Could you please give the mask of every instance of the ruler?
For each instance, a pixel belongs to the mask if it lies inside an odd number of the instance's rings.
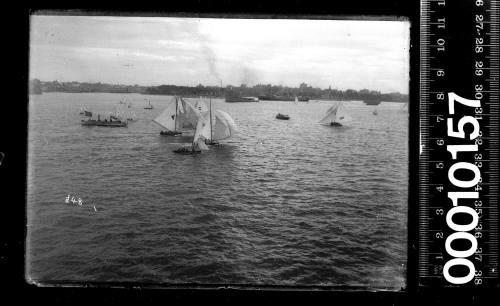
[[[419,157],[418,258],[417,285],[421,288],[463,287],[468,288],[490,288],[499,286],[498,261],[498,205],[499,79],[499,2],[494,0],[421,0],[420,22],[420,153]]]

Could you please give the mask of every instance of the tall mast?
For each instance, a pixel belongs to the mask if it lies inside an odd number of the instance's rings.
[[[211,97],[210,100],[210,114],[209,112],[210,118],[210,123],[211,139],[210,138],[211,142],[213,139],[212,124],[212,119],[211,104]]]
[[[174,131],[177,131],[177,124],[176,126],[178,111],[178,98],[179,97],[175,96],[176,109],[174,117]]]

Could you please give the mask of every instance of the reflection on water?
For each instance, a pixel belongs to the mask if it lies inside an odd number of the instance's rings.
[[[318,125],[318,121],[333,102],[317,101],[296,104],[287,102],[233,103],[213,100],[213,107],[228,112],[238,125],[238,135],[200,154],[180,156],[172,152],[179,144],[181,138],[159,136],[160,128],[151,121],[163,110],[171,97],[112,94],[74,94],[50,93],[31,97],[30,106],[28,198],[28,272],[31,278],[42,281],[139,281],[173,283],[224,283],[282,285],[357,285],[398,289],[405,285],[403,265],[406,261],[407,133],[407,117],[396,103],[383,103],[377,107],[378,115],[374,117],[372,108],[360,102],[344,102],[344,108],[354,120],[342,128]],[[126,128],[85,127],[80,125],[79,109],[82,104],[95,113],[114,111],[120,100],[131,102],[138,118]],[[66,194],[74,194],[97,206],[77,206],[64,203]],[[279,112],[291,115],[288,121],[276,120],[275,115]],[[154,106],[153,110],[143,109],[145,96]]]

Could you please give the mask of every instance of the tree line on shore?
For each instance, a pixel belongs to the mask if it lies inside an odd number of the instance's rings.
[[[157,95],[179,95],[189,97],[197,97],[201,96],[219,98],[230,96],[249,96],[260,97],[265,96],[296,97],[305,97],[310,99],[353,100],[375,100],[401,102],[408,102],[408,95],[397,92],[385,93],[367,89],[355,90],[351,89],[343,90],[329,88],[325,89],[313,87],[305,83],[300,84],[298,87],[294,87],[266,84],[259,84],[252,86],[248,86],[244,84],[237,86],[229,85],[225,87],[215,86],[205,86],[201,84],[194,86],[163,85],[155,86],[124,85],[116,84],[80,82],[60,82],[56,81],[46,82],[36,79],[30,80],[29,89],[31,94],[40,94],[44,92],[93,93],[91,92],[122,93],[135,93]]]

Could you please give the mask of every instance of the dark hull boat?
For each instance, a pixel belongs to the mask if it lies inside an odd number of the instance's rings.
[[[194,154],[201,153],[201,147],[203,147],[204,146],[202,142],[201,145],[199,142],[195,141],[189,146],[183,146],[178,148],[173,151],[174,153],[183,154]]]
[[[225,102],[231,103],[238,102],[259,102],[259,99],[255,97],[244,97],[232,96],[229,96],[225,97]]]
[[[178,131],[173,131],[165,130],[167,131],[162,131],[161,130],[160,135],[167,136],[177,136],[182,134],[182,132]]]
[[[288,120],[291,118],[287,115],[285,115],[283,114],[279,113],[276,115],[276,119],[284,120]]]
[[[260,99],[258,100],[267,101],[293,101],[308,102],[309,100],[309,98],[305,96],[297,96],[299,97],[291,96],[269,95],[263,95],[258,97]]]
[[[127,127],[127,122],[123,122],[118,120],[116,121],[111,121],[105,120],[106,121],[96,120],[89,119],[91,120],[82,120],[82,122],[81,124],[85,126],[95,126],[114,127]]]
[[[172,152],[179,154],[194,154],[201,153],[201,150],[197,150],[191,147],[181,147],[176,149]]]
[[[379,105],[382,101],[381,99],[375,98],[369,98],[362,101],[367,105]]]
[[[219,142],[215,140],[207,139],[205,139],[205,144],[208,145],[219,145]]]

